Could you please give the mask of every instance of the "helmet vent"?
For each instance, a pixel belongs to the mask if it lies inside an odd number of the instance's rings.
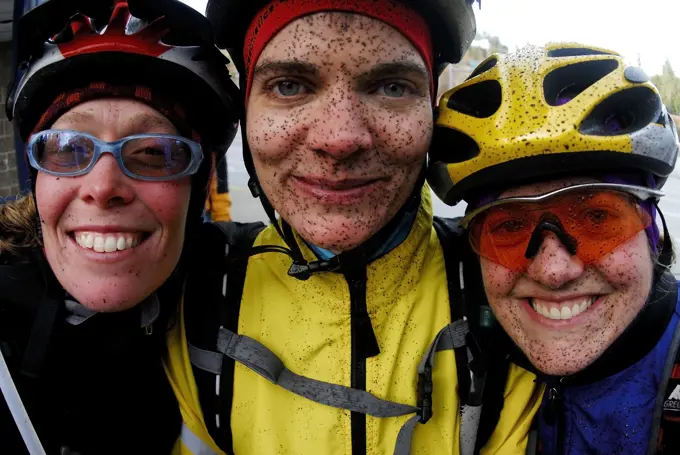
[[[498,58],[493,57],[478,65],[474,70],[468,77],[466,80],[469,80],[482,74],[486,72],[495,67],[498,62]]]
[[[460,112],[464,114],[479,118],[487,118],[494,114],[500,107],[502,100],[502,91],[500,83],[495,80],[488,80],[461,88],[450,95],[447,105],[449,109]]]
[[[544,80],[544,95],[547,103],[552,106],[557,106],[566,104],[575,98],[591,86],[615,70],[620,64],[615,60],[600,60],[598,61],[590,61],[577,63],[559,68],[554,70],[547,75]]]
[[[71,27],[68,25],[55,35],[47,39],[46,41],[51,44],[60,44],[71,41],[73,38],[73,32]]]
[[[457,130],[441,126],[435,127],[429,153],[429,157],[431,161],[446,163],[460,163],[471,159],[479,155],[480,151],[478,144],[469,136]]]
[[[549,50],[547,55],[554,58],[569,57],[587,56],[602,55],[617,55],[610,52],[588,48],[559,48],[557,49]]]
[[[612,94],[595,107],[582,123],[579,129],[584,134],[600,136],[614,136],[628,134],[639,130],[657,121],[662,110],[661,100],[655,92],[646,87],[634,87]]]

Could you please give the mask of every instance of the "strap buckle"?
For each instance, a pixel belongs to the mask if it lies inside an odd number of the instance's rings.
[[[297,279],[305,281],[311,277],[314,273],[334,272],[340,269],[340,262],[337,255],[331,259],[327,261],[302,262],[294,261],[288,271],[288,275]]]
[[[433,414],[432,406],[433,406],[432,396],[433,390],[432,366],[426,363],[423,373],[419,373],[418,386],[418,395],[417,406],[419,409],[418,413],[419,419],[419,423],[424,424],[432,418]]]

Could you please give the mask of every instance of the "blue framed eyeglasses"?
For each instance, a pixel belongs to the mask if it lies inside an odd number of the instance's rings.
[[[163,181],[179,179],[196,173],[204,157],[200,144],[183,137],[164,134],[143,134],[128,136],[115,142],[106,142],[83,132],[68,130],[45,130],[32,136],[26,148],[31,166],[40,171],[54,176],[72,177],[84,175],[92,170],[103,153],[112,153],[124,175],[135,179],[149,181]]]

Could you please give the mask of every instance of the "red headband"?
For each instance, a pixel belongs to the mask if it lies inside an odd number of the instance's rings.
[[[249,26],[244,44],[243,54],[246,71],[246,100],[248,99],[251,87],[254,67],[261,53],[269,41],[286,26],[293,21],[306,15],[326,11],[335,11],[356,13],[382,21],[393,27],[410,40],[420,53],[430,73],[430,94],[434,97],[433,52],[432,43],[428,24],[419,14],[402,3],[392,0],[273,0],[261,9]]]
[[[200,143],[201,139],[200,135],[190,124],[182,107],[171,99],[145,86],[131,85],[116,85],[103,82],[92,82],[88,86],[66,91],[58,96],[44,113],[33,130],[33,134],[49,128],[61,116],[76,106],[91,100],[106,98],[121,98],[137,100],[155,109],[167,118],[177,129],[179,134]]]

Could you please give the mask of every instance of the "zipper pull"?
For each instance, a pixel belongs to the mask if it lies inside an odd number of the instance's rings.
[[[544,419],[547,424],[553,426],[556,422],[558,417],[563,411],[563,406],[562,381],[560,378],[560,382],[548,390],[548,401],[545,408],[544,415]]]

